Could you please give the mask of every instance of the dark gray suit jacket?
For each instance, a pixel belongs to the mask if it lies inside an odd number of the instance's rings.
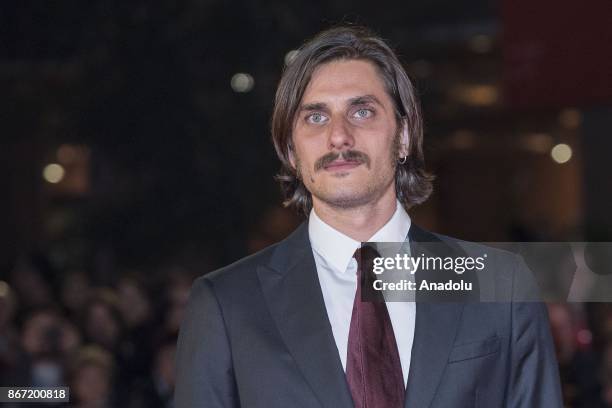
[[[255,407],[267,408],[306,407],[349,408],[353,405],[326,311],[305,223],[285,240],[243,260],[197,279],[194,283],[178,342],[177,361],[176,408],[219,407]],[[415,334],[405,404],[406,408],[478,407],[485,408],[518,407],[532,408],[562,407],[558,371],[545,307],[539,302],[516,303],[511,301],[513,277],[524,267],[518,258],[505,251],[488,252],[497,266],[495,276],[479,283],[493,288],[498,295],[508,294],[509,302],[417,302]],[[413,225],[409,234],[411,241],[445,241],[450,248],[462,246],[461,242],[427,232]]]

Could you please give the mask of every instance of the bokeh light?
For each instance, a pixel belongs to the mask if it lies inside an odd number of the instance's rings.
[[[254,78],[250,74],[246,73],[236,73],[231,80],[231,86],[234,91],[240,93],[245,93],[251,91],[254,86]]]
[[[570,146],[566,144],[561,143],[554,146],[551,151],[551,156],[554,161],[561,164],[568,162],[572,157],[573,152]]]
[[[61,182],[64,177],[65,173],[64,168],[60,165],[56,163],[52,163],[44,167],[43,173],[43,178],[48,182],[54,184]]]

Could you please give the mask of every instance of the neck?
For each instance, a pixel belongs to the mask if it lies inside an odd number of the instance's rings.
[[[357,241],[362,242],[366,242],[380,229],[389,221],[395,212],[397,203],[395,194],[381,197],[378,201],[366,204],[358,207],[344,208],[336,207],[313,198],[313,204],[314,210],[319,218],[331,227]]]

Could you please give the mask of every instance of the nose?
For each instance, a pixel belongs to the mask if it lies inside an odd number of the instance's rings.
[[[328,147],[332,150],[344,150],[352,148],[354,145],[354,139],[349,125],[345,121],[340,119],[340,120],[333,120],[329,127],[328,143]]]

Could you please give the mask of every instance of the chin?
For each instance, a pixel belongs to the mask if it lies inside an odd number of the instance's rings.
[[[352,192],[344,191],[344,192],[336,190],[333,194],[325,194],[318,197],[322,201],[329,205],[334,207],[345,208],[352,208],[360,206],[368,203],[372,201],[373,197],[369,192],[359,191],[361,192],[350,191]]]

